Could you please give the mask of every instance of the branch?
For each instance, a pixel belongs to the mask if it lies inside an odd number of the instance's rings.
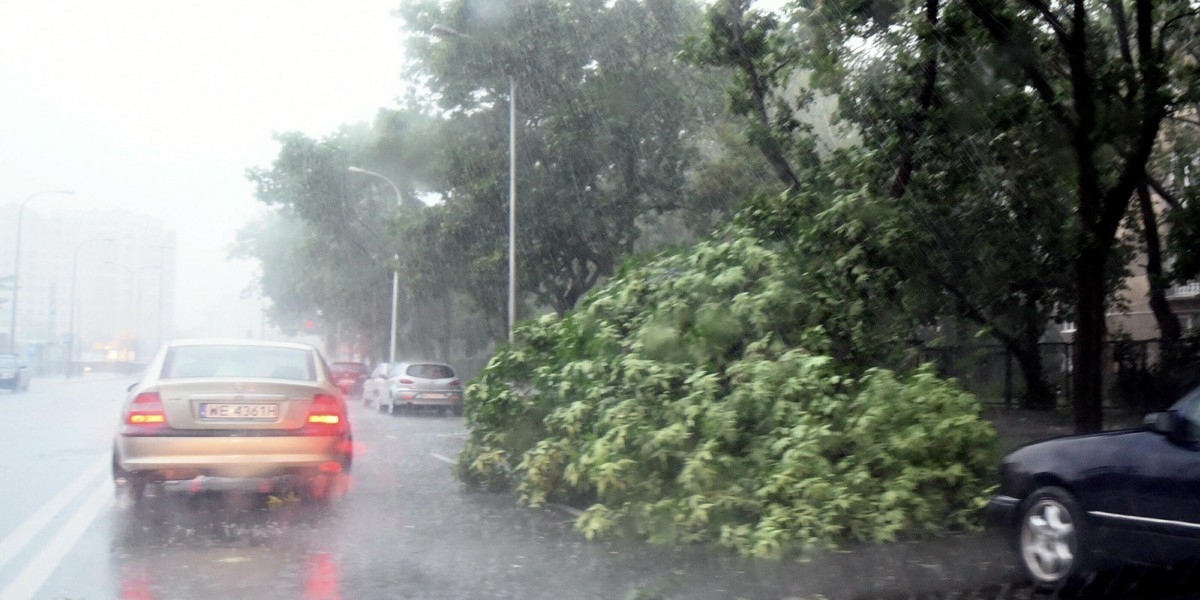
[[[736,0],[726,0],[730,27],[737,65],[744,71],[750,81],[750,92],[758,125],[763,128],[763,137],[758,144],[759,148],[780,179],[788,186],[794,188],[801,187],[800,182],[791,166],[784,155],[782,147],[771,133],[770,117],[766,106],[767,88],[764,77],[758,70],[753,57],[745,44],[742,5]]]
[[[1175,209],[1179,208],[1181,204],[1180,200],[1166,189],[1161,182],[1148,173],[1146,173],[1145,182],[1154,190],[1156,194],[1166,202],[1171,208]]]
[[[1136,31],[1138,50],[1138,69],[1143,85],[1140,111],[1142,119],[1134,133],[1134,144],[1126,163],[1116,183],[1105,196],[1100,226],[1104,235],[1114,235],[1128,205],[1129,199],[1138,184],[1146,179],[1145,166],[1152,152],[1162,120],[1166,118],[1166,99],[1157,93],[1164,85],[1165,77],[1158,50],[1154,47],[1152,15],[1154,0],[1137,0]]]
[[[890,193],[891,198],[900,198],[906,191],[915,169],[915,147],[917,140],[923,134],[924,124],[934,100],[938,73],[939,43],[935,40],[919,40],[920,45],[924,47],[924,52],[928,53],[922,66],[922,80],[917,100],[917,108],[908,125],[900,124],[900,160]],[[930,27],[930,36],[936,38],[936,29],[939,18],[939,7],[938,0],[926,0],[925,17]]]
[[[1176,23],[1186,18],[1200,16],[1200,11],[1188,11],[1177,15],[1166,21],[1159,30],[1159,37],[1160,41],[1163,39],[1168,29]]]
[[[1010,335],[1001,330],[993,320],[988,317],[983,311],[971,303],[965,292],[951,281],[943,277],[935,270],[931,270],[930,277],[937,284],[953,296],[959,303],[965,316],[979,325],[990,329],[990,334],[995,337],[1006,347],[1018,347],[1019,343],[1015,336]]]
[[[1050,26],[1063,47],[1069,47],[1071,43],[1071,38],[1064,25],[1042,0],[1027,0],[1028,4],[1033,7],[1040,13]]]
[[[965,0],[969,10],[978,18],[994,41],[999,45],[1001,51],[1006,52],[1015,57],[1030,83],[1053,116],[1070,131],[1074,131],[1077,126],[1057,99],[1054,90],[1046,76],[1034,63],[1032,55],[1033,43],[1016,43],[1011,34],[1015,26],[1012,21],[997,14],[988,7],[984,6],[981,0]]]
[[[1109,6],[1116,24],[1120,55],[1130,70],[1125,78],[1128,89],[1128,95],[1124,98],[1126,106],[1131,109],[1139,90],[1139,83],[1133,71],[1136,67],[1129,43],[1129,36],[1127,16],[1121,0],[1109,0]]]

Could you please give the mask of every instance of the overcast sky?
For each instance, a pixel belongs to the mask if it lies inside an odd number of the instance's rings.
[[[49,213],[56,207],[81,206],[120,208],[159,217],[178,231],[177,320],[182,329],[192,331],[219,307],[234,303],[251,278],[251,265],[224,260],[237,229],[262,210],[243,174],[248,167],[269,165],[277,151],[273,132],[301,131],[318,138],[344,124],[371,120],[379,108],[392,106],[402,87],[400,21],[390,15],[399,0],[105,0],[0,0],[0,203],[17,203],[33,192],[50,189],[74,189],[76,196],[39,198],[28,210]]]

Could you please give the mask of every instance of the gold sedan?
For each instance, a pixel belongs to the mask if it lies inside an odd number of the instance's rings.
[[[349,471],[352,459],[352,437],[345,402],[320,351],[305,344],[234,340],[184,340],[171,343],[158,354],[140,382],[130,388],[114,441],[113,474],[118,493],[140,501],[148,484],[186,482],[193,491],[249,488],[268,493],[283,488],[298,491],[305,498],[324,499],[340,477]]]

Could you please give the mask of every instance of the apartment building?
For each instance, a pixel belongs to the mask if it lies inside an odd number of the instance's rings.
[[[30,205],[24,213],[21,239],[18,300],[16,308],[16,348],[37,369],[47,373],[64,367],[69,352],[73,363],[138,362],[153,354],[161,342],[170,338],[174,329],[175,249],[175,231],[165,228],[158,219],[118,210],[40,209]],[[0,277],[13,274],[18,205],[0,206],[0,232],[12,232],[0,237],[0,266]],[[11,293],[0,292],[5,302],[0,308],[0,340],[6,352],[11,328]]]

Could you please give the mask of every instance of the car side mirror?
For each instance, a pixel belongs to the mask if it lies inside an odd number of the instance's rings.
[[[1172,441],[1182,441],[1190,439],[1190,431],[1189,422],[1175,410],[1151,413],[1145,416],[1144,423],[1153,431],[1162,434]]]

